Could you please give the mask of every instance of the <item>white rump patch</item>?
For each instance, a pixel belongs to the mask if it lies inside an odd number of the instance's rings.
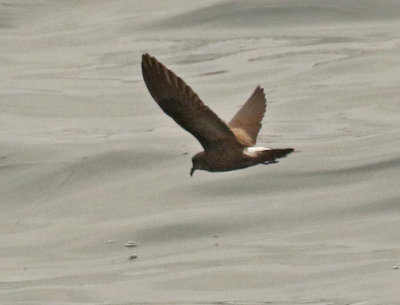
[[[258,152],[266,151],[267,150],[271,150],[271,148],[261,147],[246,147],[243,149],[243,153],[251,157],[256,157],[258,154]]]

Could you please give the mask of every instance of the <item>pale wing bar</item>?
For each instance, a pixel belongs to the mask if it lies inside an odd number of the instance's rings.
[[[259,85],[247,101],[235,115],[229,123],[229,126],[237,138],[240,143],[247,146],[251,146],[255,145],[257,137],[262,125],[261,124],[262,119],[266,110],[266,101],[264,91]]]

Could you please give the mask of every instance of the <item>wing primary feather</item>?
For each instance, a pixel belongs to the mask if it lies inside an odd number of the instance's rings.
[[[259,84],[256,88],[252,94],[246,102],[235,115],[229,123],[229,127],[235,135],[238,141],[242,144],[246,146],[251,146],[255,145],[258,134],[261,127],[261,122],[266,110],[266,102],[264,90]]]
[[[227,146],[241,146],[229,127],[212,111],[203,103],[195,92],[180,78],[153,57],[145,53],[142,58],[142,70],[144,81],[151,95],[165,113],[175,120],[180,126],[197,138],[206,151],[212,149],[220,149]]]

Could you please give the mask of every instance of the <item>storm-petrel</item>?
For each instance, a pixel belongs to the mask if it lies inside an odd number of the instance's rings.
[[[192,158],[193,165],[190,172],[191,177],[196,169],[214,172],[236,170],[259,164],[266,164],[275,163],[277,158],[281,158],[294,151],[294,148],[274,149],[263,147],[254,147],[261,126],[261,122],[266,109],[266,101],[263,89],[259,85],[247,101],[228,124],[224,123],[218,116],[203,103],[195,92],[180,78],[149,54],[143,54],[142,59],[142,71],[144,80],[151,95],[165,113],[175,120],[180,126],[192,134],[203,146],[204,151],[197,154]]]

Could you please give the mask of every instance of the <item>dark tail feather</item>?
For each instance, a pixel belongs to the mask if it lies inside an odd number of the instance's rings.
[[[288,148],[284,149],[275,149],[264,151],[258,157],[261,163],[269,164],[270,163],[275,163],[276,161],[275,162],[276,159],[285,157],[289,154],[293,152],[295,150],[292,148]]]

